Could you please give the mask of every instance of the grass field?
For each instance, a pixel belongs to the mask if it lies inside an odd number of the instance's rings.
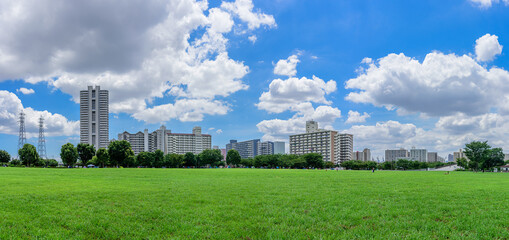
[[[509,174],[457,172],[445,176],[443,172],[347,171],[231,169],[44,169],[0,168],[0,239],[22,238],[57,239],[88,239],[92,238],[125,239],[158,239],[162,238],[191,239],[339,239],[371,238],[384,239],[399,239],[403,238],[420,239],[509,239]]]

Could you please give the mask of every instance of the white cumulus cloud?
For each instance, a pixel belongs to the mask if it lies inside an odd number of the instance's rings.
[[[274,70],[274,74],[286,76],[291,77],[296,75],[297,73],[296,67],[300,60],[299,60],[297,55],[291,55],[286,59],[282,59],[277,62],[275,67]]]
[[[21,94],[27,95],[35,93],[36,92],[32,89],[28,89],[23,87],[21,88],[20,88],[15,91],[19,92],[23,93]]]
[[[241,80],[250,70],[242,61],[230,58],[227,49],[228,40],[225,36],[240,25],[240,32],[248,34],[252,31],[263,26],[276,27],[274,17],[255,8],[251,0],[240,0],[225,2],[216,8],[209,8],[207,1],[183,0],[162,1],[156,0],[120,2],[114,0],[75,2],[46,0],[37,1],[25,0],[0,2],[0,27],[3,36],[0,40],[0,80],[11,79],[22,79],[31,83],[46,81],[51,85],[72,96],[75,102],[79,102],[79,91],[90,85],[99,85],[110,92],[110,110],[114,113],[127,113],[140,120],[154,122],[163,119],[178,119],[182,121],[196,121],[203,118],[205,114],[226,114],[228,109],[223,98],[249,87]],[[180,115],[159,116],[151,120],[139,113],[159,108],[165,108],[184,104],[185,111],[179,111]],[[171,94],[176,100],[169,100],[158,105],[152,105],[154,98],[163,98]],[[205,110],[195,102],[219,107],[220,110]]]
[[[346,123],[362,123],[367,121],[365,120],[371,116],[369,114],[365,112],[362,114],[356,111],[354,111],[350,110],[348,113],[348,118],[346,121]]]
[[[382,106],[390,110],[396,109],[400,114],[411,113],[419,113],[431,116],[447,116],[459,113],[470,115],[477,115],[489,112],[492,107],[503,109],[508,101],[503,97],[509,94],[509,72],[496,67],[488,68],[482,66],[468,55],[458,56],[454,54],[445,54],[438,52],[433,52],[426,55],[422,63],[415,59],[408,57],[403,54],[390,54],[371,63],[365,69],[361,68],[357,77],[347,81],[345,88],[359,90],[349,93],[345,98],[350,101],[360,103],[370,103],[376,106]]]
[[[29,107],[27,108],[23,107],[21,100],[13,93],[4,90],[0,90],[0,133],[7,134],[12,134],[14,135],[18,134],[19,126],[18,122],[19,118],[19,114],[22,110],[25,114],[25,126],[27,138],[36,137],[38,136],[39,128],[39,119],[42,115],[44,119],[46,136],[70,136],[79,134],[79,121],[71,121],[62,115],[55,113],[51,113],[47,111],[39,111]]]
[[[503,47],[503,46],[499,44],[498,40],[498,36],[494,35],[487,34],[476,40],[475,52],[476,54],[476,59],[483,62],[492,61],[495,57],[497,55],[501,54]]]

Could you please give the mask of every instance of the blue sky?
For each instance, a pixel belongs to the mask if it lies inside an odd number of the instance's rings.
[[[163,124],[174,132],[191,132],[193,125],[212,135],[213,145],[224,146],[230,139],[245,140],[256,138],[288,141],[288,135],[302,132],[306,119],[316,119],[322,127],[354,134],[354,150],[371,148],[374,156],[382,156],[385,149],[413,146],[439,152],[442,157],[464,146],[467,141],[487,140],[494,146],[508,148],[509,126],[509,74],[506,70],[509,59],[505,53],[509,44],[509,2],[505,0],[403,1],[302,1],[290,0],[254,1],[248,0],[199,2],[187,0],[123,2],[113,1],[71,3],[47,0],[31,3],[27,1],[6,1],[0,4],[0,27],[3,36],[0,40],[0,147],[16,156],[18,138],[17,113],[23,108],[27,114],[28,142],[36,145],[38,132],[35,122],[41,113],[47,120],[47,148],[49,157],[58,158],[60,146],[67,142],[79,142],[79,90],[95,83],[111,91],[110,138],[125,130],[134,132],[148,128],[151,132]]]

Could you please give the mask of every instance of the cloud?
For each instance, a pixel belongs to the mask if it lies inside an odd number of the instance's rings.
[[[314,120],[320,123],[320,128],[328,129],[332,129],[332,125],[336,119],[341,117],[341,112],[339,109],[329,106],[320,106],[315,109],[311,105],[310,103],[302,103],[299,111],[291,118],[286,120],[278,119],[264,120],[256,125],[260,132],[264,133],[263,140],[266,141],[283,141],[287,142],[289,135],[301,133],[305,132],[305,124],[307,120]]]
[[[477,61],[484,62],[492,61],[495,57],[497,55],[501,54],[503,46],[499,44],[498,40],[498,36],[494,35],[487,34],[476,40],[475,52]]]
[[[223,133],[222,129],[217,129],[216,132],[218,134],[222,134]]]
[[[46,111],[41,111],[35,110],[29,107],[28,108],[24,108],[20,99],[13,93],[4,90],[0,90],[0,133],[16,135],[19,133],[19,126],[18,122],[19,118],[19,114],[22,110],[26,114],[25,119],[25,126],[27,138],[37,137],[39,130],[39,119],[42,115],[43,119],[44,117],[45,131],[46,136],[71,136],[79,134],[79,121],[71,121],[59,114]]]
[[[139,120],[142,120],[148,123],[154,123],[165,122],[173,119],[177,119],[184,122],[193,122],[202,121],[205,114],[210,115],[224,115],[231,109],[224,102],[217,100],[212,101],[205,99],[179,99],[173,104],[165,104],[145,109],[139,112],[133,114],[133,117]]]
[[[248,37],[248,40],[252,42],[253,44],[257,41],[257,37],[254,35],[252,35]]]
[[[305,122],[308,120],[314,120],[318,122],[321,128],[332,129],[332,125],[336,119],[341,117],[341,111],[337,108],[329,106],[332,102],[326,99],[324,96],[336,91],[336,83],[333,79],[326,82],[314,75],[311,79],[304,77],[300,78],[292,77],[292,74],[286,74],[290,77],[286,80],[278,79],[274,79],[269,86],[269,91],[262,93],[256,106],[261,110],[265,110],[270,113],[281,113],[287,111],[295,112],[290,119],[277,119],[264,120],[257,124],[258,130],[264,134],[261,140],[268,141],[283,141],[288,142],[288,135],[305,132]],[[279,66],[291,64],[290,68],[284,66],[286,72],[290,72],[294,71],[298,60],[297,55],[292,55],[286,60],[280,60],[277,64],[274,72],[285,72],[277,70]],[[313,103],[317,105],[320,104],[326,104],[314,107]]]
[[[299,103],[306,102],[310,102],[321,103],[329,105],[331,102],[325,99],[325,95],[329,94],[336,91],[336,83],[333,79],[326,82],[315,76],[310,79],[304,77],[300,78],[294,78],[292,77],[285,80],[279,79],[275,79],[270,83],[268,92],[263,92],[259,99],[258,108],[273,113],[280,113],[295,108]]]
[[[509,72],[496,67],[488,68],[481,65],[468,55],[458,56],[454,54],[445,54],[438,52],[433,52],[426,55],[422,63],[415,59],[408,57],[403,54],[391,54],[368,64],[367,68],[360,68],[358,76],[347,81],[345,85],[346,89],[357,89],[358,91],[349,93],[346,97],[347,100],[358,103],[370,103],[376,106],[382,106],[390,110],[397,110],[399,114],[419,113],[429,116],[447,116],[462,113],[471,116],[487,113],[493,108],[504,109],[508,100],[509,85],[505,84],[509,81]]]
[[[20,88],[15,91],[19,92],[23,93],[21,94],[27,95],[35,93],[36,92],[32,89],[29,89],[25,88],[21,87],[23,88]]]
[[[254,6],[251,0],[237,0],[234,2],[222,2],[221,7],[232,13],[239,18],[244,22],[247,23],[249,29],[251,30],[256,29],[263,25],[270,27],[276,27],[276,23],[273,16],[265,14],[258,12],[253,12],[253,8]]]
[[[492,6],[492,4],[499,3],[499,0],[470,0],[471,2],[475,4],[480,8],[484,8],[484,9],[488,8]],[[509,0],[501,0],[506,4],[504,5],[509,5]]]
[[[347,123],[362,123],[367,121],[365,120],[371,116],[369,114],[365,112],[361,115],[359,112],[350,110],[348,113],[348,118],[346,122]]]
[[[274,69],[274,74],[286,76],[291,77],[296,75],[297,73],[296,67],[300,60],[299,60],[297,55],[290,55],[286,60],[284,59],[279,60],[276,65]]]
[[[165,107],[183,102],[199,102],[222,106],[222,110],[227,109],[217,100],[249,87],[241,80],[250,71],[242,61],[230,59],[227,49],[228,40],[225,36],[233,30],[234,26],[247,34],[258,28],[265,26],[276,27],[274,18],[255,9],[251,0],[238,0],[234,2],[224,2],[219,8],[209,8],[206,1],[183,0],[165,1],[153,0],[129,2],[120,2],[111,0],[82,2],[75,4],[71,2],[43,0],[35,2],[27,0],[1,2],[0,11],[0,26],[3,36],[0,40],[0,79],[22,79],[31,83],[46,81],[51,85],[72,96],[74,101],[79,102],[79,91],[90,85],[98,85],[110,91],[110,111],[114,113],[128,113],[140,120],[149,120],[137,113],[160,106]],[[189,117],[177,117],[182,121],[201,119],[209,112],[226,115],[226,111],[204,111],[199,105],[190,104],[197,109],[186,107],[187,112],[180,112]],[[161,105],[152,105],[155,98],[163,98]],[[238,27],[242,22],[247,25]]]

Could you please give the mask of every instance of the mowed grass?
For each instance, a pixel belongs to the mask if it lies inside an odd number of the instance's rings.
[[[96,238],[119,239],[349,239],[367,238],[384,239],[480,239],[509,239],[509,174],[457,172],[446,175],[442,172],[364,171],[284,170],[239,169],[46,169],[0,168],[0,239],[87,239]]]

